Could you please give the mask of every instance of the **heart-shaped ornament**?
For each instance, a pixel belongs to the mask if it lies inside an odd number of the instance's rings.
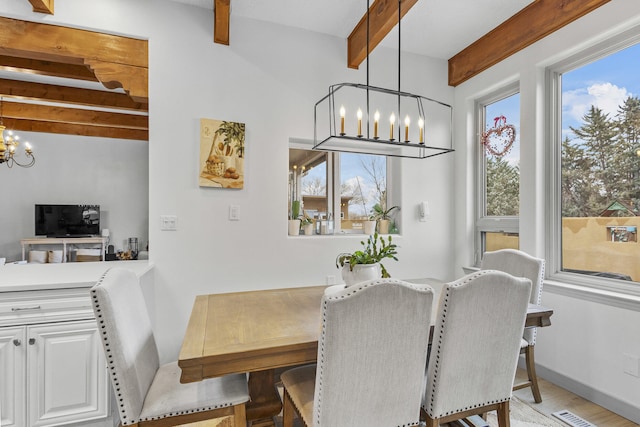
[[[501,157],[507,154],[512,147],[515,140],[516,131],[514,126],[506,124],[506,119],[503,115],[499,117],[495,118],[495,122],[494,127],[483,133],[481,141],[487,152],[497,157]]]

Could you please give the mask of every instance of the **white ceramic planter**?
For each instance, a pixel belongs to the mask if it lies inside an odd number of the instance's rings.
[[[378,230],[379,234],[389,234],[389,232],[390,220],[386,220],[380,219],[382,220],[378,220]]]
[[[305,235],[312,235],[314,230],[314,227],[312,223],[310,224],[305,224],[303,227],[304,236]]]
[[[348,263],[342,267],[342,278],[345,282],[347,286],[349,286],[369,280],[381,278],[382,275],[380,263],[370,264],[358,264],[353,267],[352,271]]]
[[[293,220],[288,220],[288,234],[291,236],[295,236],[299,235],[300,229],[300,220],[298,219],[291,219]]]
[[[366,220],[364,221],[363,222],[363,226],[364,234],[371,235],[375,234],[376,222],[375,220]]]

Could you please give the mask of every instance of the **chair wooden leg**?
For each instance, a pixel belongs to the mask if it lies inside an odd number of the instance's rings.
[[[434,419],[427,415],[426,418],[425,423],[426,421],[426,427],[438,427],[440,426],[439,419]]]
[[[234,416],[233,414],[234,422],[234,427],[247,427],[246,412],[245,404],[243,403],[244,404],[235,405],[233,409],[234,409]]]
[[[296,411],[290,396],[285,388],[283,399],[283,427],[293,427],[294,418],[294,414]]]
[[[542,402],[542,399],[538,384],[536,371],[535,369],[534,346],[528,346],[525,351],[526,365],[529,382],[531,383],[531,387],[535,403],[539,403]]]
[[[509,405],[509,401],[500,403],[498,406],[497,413],[498,427],[510,427]]]

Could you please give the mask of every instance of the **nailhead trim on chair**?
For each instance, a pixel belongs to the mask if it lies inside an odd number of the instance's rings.
[[[541,300],[544,280],[545,274],[545,263],[543,259],[540,275],[539,288],[537,296],[536,304],[539,305],[541,304]],[[531,328],[531,336],[532,338],[530,342],[527,343],[531,346],[535,345],[536,341],[537,333],[537,327],[533,327],[535,328]]]
[[[118,377],[115,368],[109,342],[106,333],[103,316],[101,315],[100,302],[95,289],[91,291],[95,309],[97,322],[102,332],[101,334],[106,354],[115,394],[118,400],[118,404],[122,425],[129,425],[138,423],[141,421],[149,421],[161,419],[179,415],[201,412],[212,410],[225,407],[234,406],[229,403],[222,405],[213,406],[184,411],[174,412],[155,417],[145,417],[138,420],[127,420],[128,416],[126,410],[123,400]],[[98,286],[101,285],[109,269],[100,278],[97,283]]]
[[[440,363],[440,350],[442,343],[444,328],[442,326],[438,339],[438,343],[436,348],[434,375],[431,384],[431,390],[432,392],[429,404],[429,412],[430,416],[433,412],[433,398],[435,389],[438,382],[438,370]],[[450,294],[449,290],[453,287],[460,287],[474,280],[478,277],[491,272],[491,270],[483,270],[469,276],[462,282],[454,284],[450,287],[447,287],[443,302],[443,317],[441,323],[446,326],[445,320],[447,315],[447,311]],[[474,405],[449,411],[443,414],[440,414],[434,418],[439,418],[461,412],[494,404],[505,402],[510,399],[501,399]],[[432,345],[432,352],[434,348]]]
[[[322,328],[320,346],[319,345],[320,352],[317,363],[319,368],[317,373],[319,376],[318,380],[319,386],[318,404],[316,408],[314,408],[318,416],[320,416],[320,404],[322,400],[322,383],[323,373],[322,369],[324,358],[324,348],[326,325],[326,317],[325,317],[327,301],[332,300],[344,299],[345,297],[349,297],[368,287],[380,284],[383,280],[371,280],[373,281],[363,282],[359,284],[353,285],[348,288],[350,291],[346,294],[338,296],[329,296],[325,299],[323,309]],[[391,279],[384,281],[385,284],[402,284],[413,289],[423,289],[422,287],[403,281]],[[414,426],[419,424],[419,419],[408,423],[397,426],[398,427],[407,427]]]
[[[136,421],[127,421],[128,416],[125,409],[123,401],[118,378],[116,374],[113,359],[111,352],[110,345],[105,328],[103,316],[101,315],[100,302],[95,289],[91,291],[95,309],[97,322],[101,330],[101,335],[103,342],[110,374],[114,388],[114,391],[118,400],[118,404],[121,420],[123,425],[133,424]],[[109,270],[108,270],[99,278],[97,285],[100,286]]]

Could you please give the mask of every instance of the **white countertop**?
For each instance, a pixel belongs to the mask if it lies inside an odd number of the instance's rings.
[[[0,267],[0,292],[4,292],[72,288],[90,287],[94,285],[104,272],[111,268],[126,268],[132,270],[139,278],[152,269],[153,265],[149,260],[136,260],[134,261],[90,262],[56,263],[44,264],[7,264]]]

